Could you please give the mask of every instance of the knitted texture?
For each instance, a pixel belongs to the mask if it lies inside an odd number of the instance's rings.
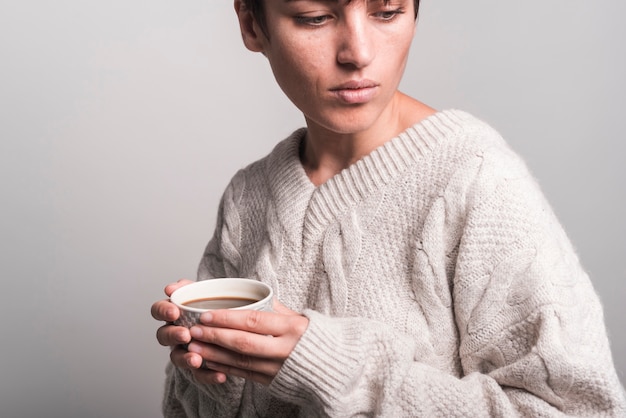
[[[208,245],[199,268],[199,280],[217,277],[252,277],[271,285],[282,302],[310,318],[309,327],[269,387],[231,377],[222,385],[196,385],[186,371],[168,366],[164,416],[274,417],[371,416],[391,417],[556,416],[626,416],[624,393],[613,366],[600,303],[567,238],[526,167],[493,129],[466,113],[452,110],[435,114],[391,140],[317,188],[308,180],[297,155],[306,130],[299,130],[277,145],[270,155],[237,173],[222,197],[215,234]]]

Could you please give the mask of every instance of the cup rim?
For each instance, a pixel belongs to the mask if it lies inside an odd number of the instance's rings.
[[[201,313],[213,310],[213,309],[196,308],[183,305],[183,301],[176,299],[181,294],[181,290],[186,289],[190,286],[201,286],[209,282],[218,285],[218,282],[228,282],[233,283],[240,282],[260,288],[266,291],[267,295],[258,301],[242,306],[231,308],[225,308],[229,310],[256,310],[257,307],[267,304],[273,297],[273,289],[265,283],[255,279],[245,278],[215,278],[211,279],[207,279],[194,282],[177,289],[170,295],[170,301],[180,309],[188,312]],[[223,296],[229,296],[227,294]]]

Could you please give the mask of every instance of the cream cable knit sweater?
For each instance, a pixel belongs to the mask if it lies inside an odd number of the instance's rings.
[[[215,277],[253,277],[270,284],[281,301],[310,318],[310,326],[269,388],[234,377],[218,386],[195,385],[186,372],[169,366],[163,410],[166,417],[271,417],[366,416],[397,417],[626,416],[624,393],[615,372],[604,326],[601,305],[566,236],[524,164],[489,126],[461,111],[443,111],[419,123],[316,189],[309,181],[300,164],[297,150],[306,131],[299,130],[282,142],[268,156],[236,174],[221,201],[215,235],[207,247],[199,269],[199,280]]]

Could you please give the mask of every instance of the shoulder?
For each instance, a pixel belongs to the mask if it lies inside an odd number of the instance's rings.
[[[238,170],[227,185],[223,198],[225,205],[229,203],[238,207],[239,209],[256,201],[262,202],[267,200],[267,196],[271,195],[274,184],[281,179],[293,178],[300,167],[298,153],[299,145],[306,132],[305,127],[296,130],[287,137],[277,143],[270,153]]]
[[[545,197],[525,162],[492,126],[466,112],[455,110],[446,110],[435,114],[414,126],[408,134],[415,143],[426,144],[427,151],[422,154],[426,157],[415,165],[416,175],[416,182],[423,183],[425,178],[432,183],[429,196],[442,199],[448,212],[463,219],[480,208],[488,211],[492,208],[513,205],[521,211],[531,213],[529,206],[542,209],[546,207]]]
[[[474,178],[480,173],[503,178],[528,174],[524,161],[507,143],[498,131],[484,121],[464,111],[452,109],[434,113],[406,130],[396,139],[404,153],[413,155],[415,163],[413,167],[419,172],[430,169],[439,184],[444,184],[453,177]]]
[[[430,136],[439,143],[444,143],[453,146],[469,147],[479,149],[485,149],[494,147],[507,148],[507,145],[501,135],[494,128],[484,121],[464,111],[455,109],[449,109],[437,112],[419,122],[412,128],[424,136]]]
[[[267,177],[276,169],[291,165],[298,161],[298,151],[300,143],[306,132],[306,128],[299,128],[292,133],[287,137],[277,143],[270,153],[238,170],[229,183],[229,188],[239,189],[246,186],[246,184],[257,180],[262,182],[267,181]]]
[[[480,161],[482,169],[500,173],[504,176],[513,175],[517,176],[522,172],[528,174],[525,163],[519,154],[514,151],[499,132],[486,122],[464,111],[453,109],[438,112],[427,118],[412,128],[421,138],[426,138],[438,148],[436,155],[440,158],[447,158],[459,168],[463,165],[463,161]]]

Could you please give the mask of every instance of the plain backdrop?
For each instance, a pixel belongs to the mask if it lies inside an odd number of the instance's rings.
[[[199,258],[213,230],[219,196],[235,171],[269,152],[275,143],[303,124],[303,119],[277,88],[264,57],[244,50],[230,0],[112,0],[101,2],[71,0],[2,2],[0,6],[0,245],[2,340],[0,363],[0,417],[158,417],[168,349],[158,346],[154,337],[157,325],[148,312],[166,284],[183,277],[194,278]],[[615,362],[623,383],[626,377],[626,266],[626,208],[624,147],[626,3],[621,0],[479,0],[473,1],[423,0],[418,29],[402,89],[436,108],[462,108],[491,123],[527,161],[570,236],[603,301]]]

